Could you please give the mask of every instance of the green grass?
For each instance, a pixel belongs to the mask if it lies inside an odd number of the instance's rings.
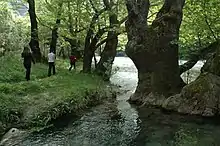
[[[43,64],[36,64],[32,66],[31,81],[26,82],[24,78],[25,74],[25,71],[21,60],[19,55],[8,55],[0,58],[0,64],[1,62],[0,71],[0,128],[2,123],[6,127],[12,127],[18,125],[29,127],[42,127],[46,126],[56,119],[66,114],[71,113],[76,113],[80,110],[92,105],[95,105],[107,97],[112,96],[110,89],[108,89],[105,82],[99,77],[92,74],[82,74],[78,72],[81,70],[81,63],[78,63],[77,70],[68,71],[69,64],[68,61],[58,59],[56,63],[57,70],[57,74],[51,77],[47,77],[47,65]],[[1,127],[0,130],[1,133]]]

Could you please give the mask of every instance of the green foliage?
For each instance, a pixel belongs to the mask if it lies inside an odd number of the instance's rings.
[[[17,18],[16,20],[17,15],[16,15],[14,10],[9,6],[7,2],[1,1],[0,4],[0,53],[4,52],[5,51],[18,50],[22,48],[22,46],[26,40],[27,37],[26,32],[28,31],[27,28],[24,24],[24,18]],[[0,55],[1,57],[1,53]]]
[[[84,48],[84,40],[94,12],[93,5],[98,11],[104,8],[103,1],[92,0],[93,7],[89,1],[75,0],[77,1],[63,0],[60,1],[56,0],[39,0],[35,1],[37,18],[39,26],[39,36],[41,49],[44,55],[46,55],[51,37],[51,29],[55,24],[58,8],[58,3],[62,2],[63,6],[61,20],[61,25],[59,30],[58,53],[61,45],[65,48],[66,55],[70,49],[70,44],[66,42],[62,37],[63,36],[76,39],[80,42],[80,49]],[[187,0],[184,9],[184,15],[180,33],[180,38],[179,42],[180,50],[180,58],[187,58],[189,53],[194,50],[207,46],[208,43],[213,42],[217,38],[219,38],[220,26],[218,22],[220,21],[218,8],[220,7],[220,4],[218,0],[199,0],[195,1]],[[27,5],[27,1],[23,1],[16,6],[16,2],[13,0],[5,0],[0,2],[1,6],[0,7],[1,12],[0,15],[0,52],[4,49],[11,50],[16,50],[21,49],[28,39],[30,26],[30,22],[28,14],[24,17],[19,17],[13,13],[22,6]],[[155,19],[156,14],[163,4],[163,0],[150,0],[151,5],[149,14],[148,25]],[[122,20],[127,14],[124,0],[112,0],[116,5],[113,11],[117,11],[119,20]],[[94,33],[100,28],[104,28],[109,26],[108,12],[106,10],[99,18],[95,27]],[[126,35],[119,35],[119,49],[124,49],[127,41]],[[9,7],[7,3],[9,1],[13,1],[13,7]],[[104,40],[108,34],[105,33],[100,41]],[[123,25],[118,31],[121,32],[125,30]],[[71,34],[70,29],[71,25],[74,34]]]
[[[192,50],[196,50],[206,46],[217,38],[219,38],[220,27],[219,23],[218,23],[220,19],[219,16],[220,12],[219,11],[220,4],[218,0],[212,0],[208,1],[204,0],[199,0],[195,1],[187,0],[186,3],[184,10],[184,16],[181,28],[180,35],[180,53],[187,57],[187,53],[188,55]]]
[[[24,73],[23,69],[22,62],[19,63],[21,57],[17,55],[11,55],[9,56],[5,56],[1,58],[1,62],[4,66],[4,64],[11,65],[0,68],[1,76],[7,77],[6,79],[2,77],[0,79],[0,121],[10,127],[10,124],[19,124],[23,123],[25,127],[41,127],[49,125],[54,120],[64,115],[71,113],[77,113],[81,109],[85,108],[88,106],[97,104],[101,101],[106,97],[111,95],[109,90],[108,90],[105,82],[103,82],[101,78],[91,74],[83,74],[79,73],[79,71],[81,66],[77,65],[78,70],[70,72],[68,70],[69,64],[67,64],[67,61],[57,59],[57,75],[49,77],[46,77],[47,69],[47,65],[41,64],[33,65],[33,71],[31,75],[31,81],[27,82],[24,78]],[[10,67],[13,69],[8,69]]]

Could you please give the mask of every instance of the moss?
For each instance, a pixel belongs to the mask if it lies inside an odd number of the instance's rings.
[[[181,128],[175,133],[174,138],[174,143],[172,143],[176,146],[188,146],[186,145],[194,146],[198,145],[198,140],[195,133],[193,132],[192,134],[188,129],[182,128]]]
[[[197,93],[202,94],[206,92],[208,89],[209,91],[209,83],[204,75],[200,75],[200,77],[194,82],[193,82],[187,86],[187,90],[188,90],[187,92],[193,95]]]
[[[78,70],[70,72],[68,70],[68,61],[62,60],[57,60],[57,75],[49,77],[46,77],[47,70],[47,66],[43,64],[38,64],[34,65],[32,70],[31,77],[31,81],[26,82],[24,78],[24,71],[21,60],[19,64],[19,56],[15,56],[13,60],[10,56],[6,56],[1,58],[2,63],[4,67],[1,66],[0,75],[1,73],[0,80],[0,122],[8,127],[6,128],[15,127],[22,127],[29,128],[44,127],[50,125],[52,121],[58,118],[67,114],[78,114],[78,110],[79,111],[88,107],[96,105],[108,97],[111,97],[113,92],[107,85],[101,78],[95,75],[91,74],[83,74],[79,73],[80,67],[82,66],[77,66]],[[11,66],[10,70],[7,66]]]

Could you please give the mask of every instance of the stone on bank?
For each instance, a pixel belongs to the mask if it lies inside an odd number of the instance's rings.
[[[215,116],[220,114],[220,77],[216,75],[209,73],[203,73],[193,82],[186,86],[182,89],[181,93],[174,96],[172,96],[165,100],[163,104],[162,105],[163,108],[170,110],[176,111],[182,113],[199,115],[206,116]]]

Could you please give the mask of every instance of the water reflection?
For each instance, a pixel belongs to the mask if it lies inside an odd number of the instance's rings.
[[[192,116],[183,116],[173,113],[165,113],[157,109],[143,109],[143,108],[139,110],[139,117],[141,120],[140,125],[141,129],[138,136],[135,139],[136,145],[153,146],[216,146],[220,144],[220,140],[217,135],[220,134],[220,127],[218,123],[216,126],[216,120],[212,119],[205,119],[200,117]]]

